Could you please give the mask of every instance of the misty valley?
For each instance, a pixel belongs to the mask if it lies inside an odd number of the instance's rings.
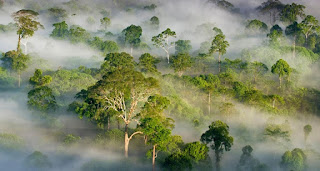
[[[210,171],[320,171],[320,165],[320,23],[319,0],[107,0],[41,0],[0,0],[0,170],[7,171],[138,171],[142,170],[187,171],[195,170]]]

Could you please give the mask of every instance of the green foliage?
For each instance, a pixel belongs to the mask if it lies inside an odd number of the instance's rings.
[[[88,40],[90,39],[90,34],[84,29],[79,26],[71,26],[70,30],[69,31],[69,38],[72,43],[82,43],[80,42],[84,43]]]
[[[0,133],[0,151],[3,152],[12,152],[14,150],[21,150],[24,145],[24,143],[23,139],[22,139],[16,135],[12,134],[4,133]]]
[[[206,159],[208,156],[209,149],[206,145],[201,143],[197,141],[198,142],[194,142],[186,144],[183,150],[184,155],[188,156],[193,161],[196,163],[197,163],[202,160],[206,160]]]
[[[219,35],[216,35],[211,44],[211,46],[209,52],[211,54],[218,52],[219,54],[219,64],[221,60],[220,58],[222,54],[223,56],[227,51],[227,47],[228,49],[229,45],[228,41],[225,40],[225,35],[221,34],[217,34]]]
[[[286,76],[289,77],[292,71],[292,68],[290,68],[289,64],[285,61],[282,59],[278,60],[273,66],[272,65],[271,72],[278,75],[279,77],[280,85],[280,89],[281,87],[281,85],[282,77]]]
[[[176,54],[185,53],[190,53],[191,49],[192,49],[191,42],[190,40],[179,40],[175,42],[175,48]]]
[[[153,16],[150,20],[151,25],[155,27],[156,28],[158,28],[160,24],[159,18],[157,16]]]
[[[51,37],[59,39],[65,39],[69,37],[69,28],[66,22],[64,21],[62,22],[53,24],[54,29],[50,35],[50,37]]]
[[[105,61],[101,67],[101,72],[105,74],[105,73],[109,72],[113,72],[117,70],[129,69],[129,70],[134,68],[135,64],[135,63],[132,56],[124,52],[120,53],[110,53],[106,55],[105,60]]]
[[[111,24],[111,19],[107,17],[103,17],[105,18],[100,19],[101,27],[105,28],[104,29],[104,30],[108,30],[107,29]]]
[[[130,45],[132,47],[137,47],[139,46],[141,42],[141,38],[140,38],[142,34],[142,28],[139,26],[134,25],[130,25],[130,26],[123,30],[122,33],[123,35],[124,33],[125,39],[125,43]]]
[[[192,162],[190,158],[184,154],[180,152],[177,152],[172,154],[166,158],[163,164],[163,167],[167,169],[167,170],[176,171],[191,170],[192,168]]]
[[[268,28],[268,26],[263,22],[259,20],[255,19],[256,20],[250,20],[246,26],[246,30],[247,29],[249,33],[257,33],[261,32],[262,33],[267,32]]]
[[[308,124],[309,125],[305,125],[303,129],[304,129],[305,139],[306,141],[307,139],[310,134],[312,130],[312,126]]]
[[[237,166],[237,170],[242,171],[267,171],[270,169],[265,165],[260,163],[260,161],[252,156],[251,154],[253,150],[253,148],[249,145],[246,146],[242,148],[242,150],[243,153],[240,158],[239,163]]]
[[[69,134],[65,136],[63,142],[64,145],[69,146],[75,144],[80,140],[81,140],[81,137],[70,134]]]
[[[37,69],[36,68],[34,75],[29,79],[29,83],[34,86],[34,88],[45,86],[51,82],[52,81],[52,77],[48,75],[43,76],[42,71],[43,70]]]
[[[61,69],[51,74],[52,78],[52,81],[49,86],[52,90],[55,96],[67,96],[71,94],[75,94],[75,93],[92,85],[96,82],[96,79],[94,78],[90,75],[82,72],[78,70],[69,70]]]
[[[209,126],[209,130],[208,130],[204,133],[201,136],[201,142],[210,145],[211,149],[213,149],[215,151],[216,161],[216,169],[219,170],[220,170],[220,162],[224,151],[230,151],[234,141],[233,137],[229,135],[229,126],[221,121],[217,120],[219,121],[215,121],[210,125]]]
[[[26,165],[30,168],[37,169],[48,169],[52,167],[52,165],[48,157],[42,153],[38,151],[36,151],[34,152],[28,156],[25,160]]]
[[[166,52],[167,56],[168,64],[170,61],[170,59],[169,50],[174,47],[174,42],[169,41],[170,38],[175,38],[176,36],[176,32],[173,31],[169,28],[166,29],[166,30],[156,36],[152,37],[151,41],[153,42],[153,45],[164,50]]]
[[[306,169],[307,165],[306,166],[306,161],[307,157],[303,151],[304,150],[298,149],[300,148],[296,148],[292,151],[287,151],[283,154],[282,159],[280,164],[281,168],[282,168],[287,171],[292,170],[298,171],[302,171]]]
[[[144,10],[148,10],[152,11],[156,9],[158,7],[156,6],[158,5],[152,4],[148,6],[144,6],[143,10],[144,8]]]
[[[20,73],[25,70],[26,70],[28,66],[27,65],[30,59],[31,58],[27,55],[18,52],[13,50],[14,51],[9,51],[4,54],[1,59],[3,63],[2,64],[7,70],[12,71],[19,73]]]
[[[17,79],[9,75],[8,71],[1,67],[0,68],[0,89],[13,88],[15,87],[16,80]]]
[[[53,111],[57,108],[57,104],[54,96],[52,91],[53,90],[46,86],[42,86],[31,90],[28,94],[28,102],[27,102],[30,109],[37,110],[43,112]]]
[[[183,72],[192,66],[192,62],[191,57],[190,55],[186,53],[182,54],[180,54],[182,53],[178,54],[172,57],[171,60],[172,61],[171,66],[174,70],[179,76],[182,76]]]
[[[48,10],[51,17],[54,17],[52,18],[56,21],[59,21],[64,20],[67,16],[67,11],[65,9],[56,7],[52,7],[54,8],[49,8]]]
[[[286,141],[290,141],[290,133],[291,133],[289,128],[287,128],[285,124],[280,125],[276,124],[268,124],[264,131],[264,135],[267,137],[272,139],[273,140],[277,140],[282,139]]]
[[[144,53],[146,54],[142,54],[139,59],[139,66],[141,67],[141,71],[144,72],[157,73],[158,71],[156,65],[156,64],[160,62],[161,61],[148,53]]]
[[[15,25],[17,24],[11,23],[10,23],[6,25],[0,24],[0,33],[4,33],[9,32],[16,31],[17,26]]]
[[[289,4],[285,5],[283,9],[280,14],[280,19],[282,22],[290,24],[298,20],[298,16],[302,17],[301,18],[305,16],[304,10],[305,8],[305,6],[293,3],[291,4]]]
[[[308,38],[311,34],[319,32],[320,30],[319,22],[314,16],[308,15],[298,26],[301,30],[301,32],[305,35],[306,41]]]

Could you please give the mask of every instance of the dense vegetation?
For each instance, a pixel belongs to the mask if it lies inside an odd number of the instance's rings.
[[[308,13],[305,5],[295,3],[285,4],[278,0],[268,0],[250,11],[256,18],[249,17],[241,8],[225,0],[205,0],[193,7],[214,10],[235,18],[241,29],[233,33],[222,24],[213,24],[205,19],[199,25],[181,29],[180,20],[187,20],[185,16],[168,25],[168,17],[162,14],[167,4],[179,6],[179,2],[161,1],[132,1],[119,0],[89,3],[73,0],[61,3],[29,1],[0,1],[1,16],[7,14],[12,17],[9,23],[0,24],[0,49],[4,53],[0,54],[0,101],[4,103],[1,113],[11,113],[17,107],[19,112],[10,117],[19,117],[24,121],[18,124],[20,128],[9,128],[6,123],[0,130],[0,151],[9,156],[10,163],[19,155],[19,164],[2,164],[6,167],[16,170],[143,170],[230,170],[261,171],[282,169],[299,171],[319,169],[320,150],[318,146],[319,141],[314,132],[319,129],[317,124],[320,110],[320,92],[318,72],[320,68],[320,24],[317,17]],[[73,55],[75,50],[67,51],[68,47],[84,52],[89,51],[92,55],[84,58]],[[13,36],[15,45],[9,50],[1,41],[10,41]],[[50,53],[61,54],[64,59],[41,56]],[[143,22],[133,22],[135,15],[143,16]],[[61,44],[60,52],[55,52],[53,44]],[[8,116],[0,116],[1,123],[5,123]],[[12,7],[18,7],[21,9],[12,13]],[[255,41],[254,46],[246,45],[251,40]],[[40,44],[46,44],[45,50],[39,48]],[[0,165],[8,160],[3,161],[1,153]],[[13,106],[7,102],[12,102],[19,105]],[[130,21],[119,19],[128,17]],[[225,21],[226,25],[233,21]],[[7,36],[7,40],[1,39]]]

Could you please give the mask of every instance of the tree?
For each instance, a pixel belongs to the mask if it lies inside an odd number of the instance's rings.
[[[298,16],[302,17],[301,18],[305,16],[304,10],[305,8],[305,6],[293,3],[291,4],[289,4],[285,5],[283,9],[280,14],[280,20],[285,23],[289,25],[298,20]]]
[[[270,32],[271,33],[267,34],[267,36],[269,39],[270,46],[271,45],[276,47],[280,46],[282,38],[283,38],[283,32],[282,28],[278,25],[274,25],[270,30]]]
[[[192,162],[190,158],[184,154],[180,152],[176,152],[172,154],[165,158],[164,164],[163,164],[165,168],[167,168],[169,170],[176,171],[191,170],[192,168]]]
[[[304,137],[306,143],[307,141],[307,139],[310,134],[312,130],[312,126],[308,124],[309,125],[305,125],[304,128],[304,135],[305,139]]]
[[[54,29],[50,35],[50,37],[61,39],[67,39],[69,35],[69,28],[66,22],[64,21],[62,22],[53,24]]]
[[[131,53],[130,53],[132,57],[133,49],[134,47],[138,47],[140,45],[141,41],[140,36],[141,38],[142,32],[142,28],[140,26],[130,25],[130,26],[123,30],[122,33],[124,34],[125,38],[125,43],[130,45],[131,47]]]
[[[112,110],[116,112],[118,117],[125,123],[125,135],[124,140],[125,148],[125,157],[128,157],[128,150],[130,141],[134,136],[138,134],[142,134],[142,131],[136,131],[129,136],[129,124],[132,122],[137,121],[136,114],[137,116],[138,103],[143,101],[157,90],[159,86],[157,81],[153,78],[145,78],[142,73],[133,70],[128,68],[121,69],[115,70],[113,72],[109,72],[99,81],[94,85],[88,88],[88,99],[93,98],[103,102],[101,108],[105,110]],[[92,113],[88,116],[94,118],[99,117],[98,113]]]
[[[19,52],[15,51],[9,51],[5,53],[1,59],[3,63],[2,65],[7,69],[11,71],[13,71],[17,73],[18,75],[18,87],[20,87],[21,83],[21,72],[27,69],[28,66],[27,65],[30,59],[30,57],[29,56]]]
[[[292,151],[287,151],[283,154],[282,159],[280,164],[281,168],[282,168],[287,171],[292,170],[297,171],[301,171],[305,170],[306,166],[306,161],[307,157],[306,156],[302,150],[298,148],[296,148]]]
[[[48,9],[50,16],[54,18],[52,19],[57,22],[58,21],[64,20],[67,16],[67,11],[64,9],[56,7]]]
[[[169,122],[171,121],[164,118],[158,117],[148,116],[140,120],[140,127],[145,136],[147,136],[147,144],[151,144],[153,146],[152,153],[152,160],[153,170],[155,170],[155,161],[157,157],[158,152],[161,151],[166,150],[166,146],[169,140],[170,140],[171,130],[173,126]]]
[[[132,56],[124,52],[120,53],[111,53],[107,54],[104,60],[106,61],[102,64],[100,71],[101,70],[100,72],[104,74],[104,73],[113,72],[119,70],[127,69],[129,70],[133,70],[135,66],[135,63]]]
[[[37,16],[40,15],[36,12],[35,11],[22,9],[12,14],[12,18],[13,17],[18,29],[17,31],[18,37],[18,42],[17,51],[19,54],[21,50],[20,46],[21,42],[21,39],[33,36],[35,31],[36,31],[40,28],[44,28],[42,24],[41,26],[41,23],[37,21]]]
[[[186,53],[182,54],[180,54],[173,56],[174,57],[170,60],[172,61],[171,66],[174,70],[180,77],[182,76],[183,72],[192,66],[192,61],[190,55]]]
[[[301,33],[303,33],[305,37],[305,41],[307,45],[308,37],[312,34],[320,31],[319,21],[313,16],[309,15],[298,25],[301,30]]]
[[[57,107],[57,104],[54,96],[51,89],[49,87],[45,86],[41,86],[41,87],[36,88],[28,92],[28,105],[31,109],[36,110],[42,112],[54,111]]]
[[[273,66],[272,65],[271,72],[278,75],[279,77],[279,86],[281,89],[282,83],[282,77],[285,76],[289,77],[292,71],[292,70],[287,62],[282,59],[278,60]]]
[[[301,28],[297,22],[294,22],[294,23],[290,25],[286,28],[285,33],[288,37],[289,36],[293,37],[293,57],[294,59],[296,55],[295,50],[296,52],[296,41],[297,37],[301,32]]]
[[[175,42],[175,46],[176,54],[183,53],[190,53],[191,49],[192,49],[191,42],[190,40],[179,40]]]
[[[168,63],[170,63],[170,54],[169,50],[174,47],[174,42],[170,42],[169,39],[170,38],[174,38],[176,37],[176,33],[169,28],[167,28],[167,29],[158,35],[153,37],[152,36],[152,41],[154,45],[155,46],[161,48],[166,52],[167,56]]]
[[[246,30],[250,33],[252,34],[253,33],[263,33],[268,31],[268,26],[263,22],[259,20],[255,19],[256,20],[250,20],[246,26]]]
[[[148,53],[145,53],[144,55],[143,53],[139,59],[139,65],[142,69],[141,68],[142,72],[147,72],[154,73],[158,72],[156,65],[156,64],[160,62],[161,61]]]
[[[28,156],[25,160],[26,165],[30,168],[37,169],[35,170],[40,170],[44,169],[44,170],[48,169],[52,167],[52,165],[48,157],[40,152],[38,151],[36,151],[34,152]]]
[[[233,137],[229,135],[229,126],[221,121],[217,120],[219,121],[215,121],[210,125],[209,126],[209,130],[202,134],[201,139],[202,142],[206,144],[209,144],[211,148],[215,151],[216,161],[216,170],[219,171],[220,171],[220,162],[222,157],[223,151],[230,151],[233,144]]]
[[[35,88],[47,85],[48,84],[52,81],[52,77],[48,75],[43,76],[42,71],[41,69],[36,69],[34,75],[35,76],[30,77],[29,82],[30,84],[34,86],[34,88]]]
[[[159,28],[160,22],[158,17],[157,16],[153,16],[150,20],[150,22],[151,26],[152,26],[157,29]]]
[[[260,62],[254,61],[256,62],[249,63],[249,66],[248,64],[247,68],[250,73],[253,73],[254,80],[253,80],[255,84],[257,82],[257,78],[262,75],[268,71],[268,67],[264,64]]]
[[[242,171],[261,171],[268,170],[266,166],[265,165],[260,163],[258,159],[254,158],[251,153],[252,153],[253,149],[250,145],[248,145],[244,147],[243,146],[242,151],[243,153],[240,158],[239,163],[237,167],[237,170]]]
[[[229,45],[228,41],[225,40],[225,35],[221,34],[217,34],[211,44],[211,49],[210,47],[209,53],[212,54],[216,52],[220,53],[219,54],[218,62],[219,64],[219,73],[221,70],[221,55],[224,55],[227,51],[227,47],[229,47]]]
[[[277,101],[283,104],[284,102],[284,101],[283,97],[282,97],[278,95],[270,95],[269,97],[272,101],[272,108],[275,108],[275,105],[276,101]]]
[[[278,14],[279,14],[284,7],[284,4],[281,3],[280,0],[267,0],[267,1],[262,3],[262,4],[256,9],[260,12],[264,14],[269,13],[270,15],[270,24],[274,24],[276,22]]]
[[[83,28],[79,26],[71,26],[70,30],[69,31],[69,38],[72,43],[76,43],[85,42],[89,40],[90,38],[90,33],[89,33]]]
[[[208,156],[209,149],[205,144],[201,144],[203,143],[196,141],[198,142],[187,143],[184,148],[183,151],[184,154],[190,158],[193,162],[198,163],[199,161],[207,159],[209,155]]]
[[[107,29],[111,24],[111,19],[107,17],[103,17],[105,18],[100,19],[101,27],[105,28],[104,29],[104,30],[108,30]]]

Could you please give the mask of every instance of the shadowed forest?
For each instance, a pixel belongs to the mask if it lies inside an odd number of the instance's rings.
[[[25,171],[42,170],[79,171],[124,170],[155,170],[262,171],[320,171],[320,125],[320,13],[318,9],[320,3],[316,0],[121,0],[42,0],[0,0],[0,170]]]

